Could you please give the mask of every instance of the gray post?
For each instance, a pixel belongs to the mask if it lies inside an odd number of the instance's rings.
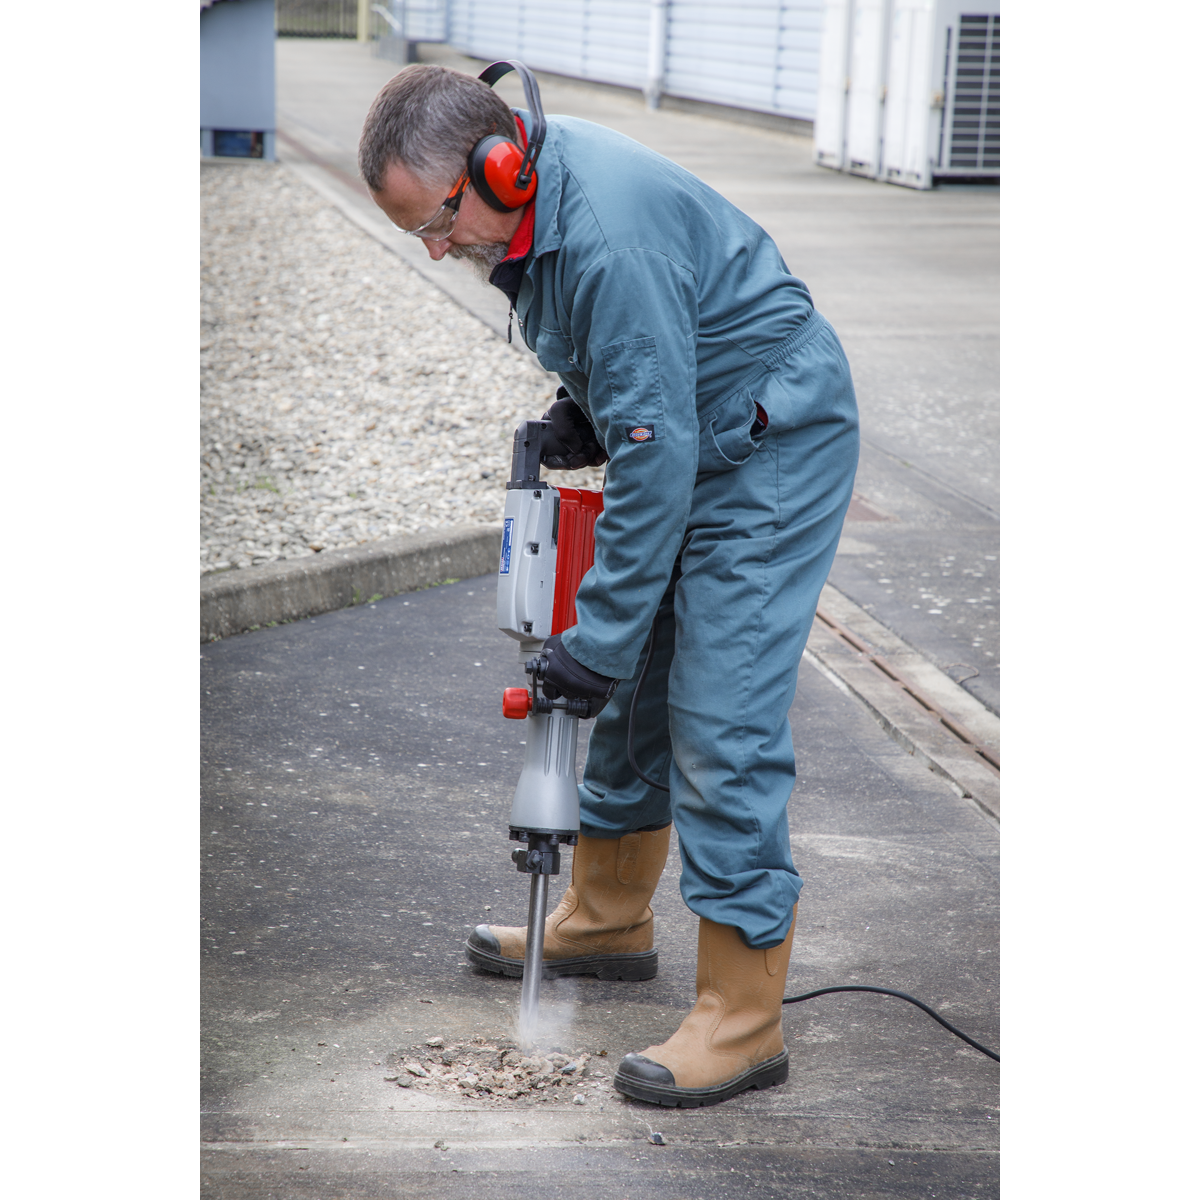
[[[664,88],[667,41],[668,6],[670,0],[651,0],[647,76],[647,83],[644,89],[647,107],[652,110],[658,108]]]

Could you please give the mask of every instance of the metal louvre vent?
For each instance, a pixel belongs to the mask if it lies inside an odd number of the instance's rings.
[[[950,115],[950,141],[946,164],[949,168],[991,174],[1000,171],[1000,14],[979,15],[962,14],[960,18],[952,84],[953,100]]]

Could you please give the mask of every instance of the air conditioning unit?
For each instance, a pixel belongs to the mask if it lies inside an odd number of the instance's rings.
[[[843,0],[829,5],[822,45],[819,103],[814,138],[814,160],[819,164],[914,188],[931,188],[937,179],[1000,177],[999,126],[1000,41],[999,0]],[[840,73],[844,80],[840,110],[834,81]]]

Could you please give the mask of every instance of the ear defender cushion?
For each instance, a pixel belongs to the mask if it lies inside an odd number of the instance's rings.
[[[480,140],[471,151],[468,161],[469,178],[476,191],[489,207],[502,212],[514,210],[532,199],[537,188],[537,176],[535,171],[527,189],[519,189],[515,184],[525,154],[516,143],[503,135],[493,134]]]

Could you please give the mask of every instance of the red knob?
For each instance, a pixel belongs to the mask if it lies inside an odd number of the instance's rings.
[[[525,719],[533,707],[533,699],[528,690],[521,688],[508,688],[504,690],[502,709],[504,717],[511,719]]]

